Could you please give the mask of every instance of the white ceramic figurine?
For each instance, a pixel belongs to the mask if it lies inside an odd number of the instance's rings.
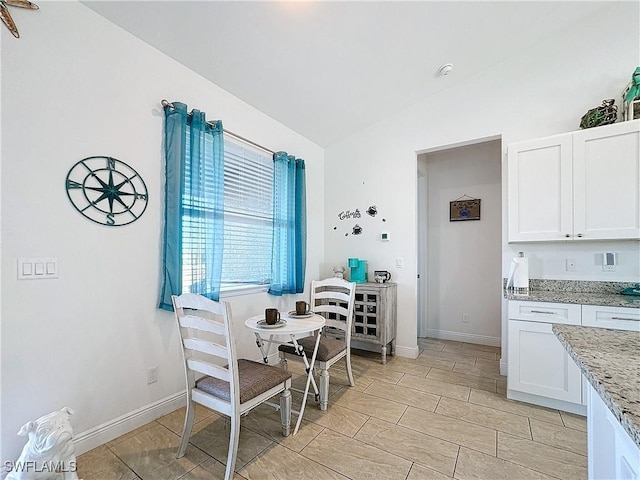
[[[8,462],[4,466],[10,470],[5,480],[78,480],[76,469],[76,460],[72,428],[68,419],[74,412],[69,407],[65,407],[60,410],[41,417],[36,420],[27,423],[19,430],[18,435],[29,437],[18,460],[14,462]]]
[[[335,266],[333,267],[334,277],[336,278],[343,279],[344,277],[344,273],[346,269],[344,266]]]

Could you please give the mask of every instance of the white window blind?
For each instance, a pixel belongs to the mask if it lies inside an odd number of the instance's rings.
[[[268,285],[270,283],[273,227],[273,161],[270,154],[227,135],[224,140],[224,241],[221,286],[221,291],[230,291],[239,287]],[[212,173],[205,166],[204,185],[194,185],[188,180],[183,197],[184,213],[182,222],[183,234],[183,274],[182,278],[183,292],[191,291],[192,285],[197,283],[204,287],[204,291],[213,290],[207,286],[209,279],[202,259],[211,255],[215,234],[206,231],[204,219],[213,215],[213,206],[206,200],[212,197]],[[186,174],[189,179],[191,172],[187,166]]]
[[[246,285],[266,285],[270,284],[273,225],[273,161],[270,154],[232,137],[226,136],[224,146],[225,161],[224,182],[225,186],[224,229],[224,247],[221,286],[223,291]]]

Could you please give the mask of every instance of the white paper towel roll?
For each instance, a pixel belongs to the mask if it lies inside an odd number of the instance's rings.
[[[509,276],[507,283],[507,288],[521,291],[524,290],[528,290],[529,286],[529,272],[528,259],[524,257],[524,253],[519,251],[519,256],[512,259]]]

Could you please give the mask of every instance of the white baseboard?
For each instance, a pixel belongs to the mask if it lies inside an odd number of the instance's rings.
[[[586,405],[579,404],[553,399],[532,394],[507,389],[507,398],[523,402],[534,404],[548,408],[560,410],[571,413],[583,416],[587,416],[587,409]]]
[[[434,329],[427,329],[427,337],[471,343],[492,346],[501,347],[501,338],[483,335],[472,334]]]
[[[401,346],[396,344],[395,353],[397,356],[402,357],[413,359],[417,358],[419,354],[419,349],[417,345],[414,347],[409,347]]]
[[[80,455],[150,422],[177,409],[186,405],[186,391],[182,391],[128,413],[83,432],[74,435],[74,440],[76,455]]]

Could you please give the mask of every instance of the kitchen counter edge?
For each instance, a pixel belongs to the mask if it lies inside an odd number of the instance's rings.
[[[639,364],[638,352],[640,352],[640,332],[613,330],[593,327],[554,324],[552,330],[587,379],[636,445],[640,448],[640,401],[633,398],[640,398],[640,370],[628,367]]]

